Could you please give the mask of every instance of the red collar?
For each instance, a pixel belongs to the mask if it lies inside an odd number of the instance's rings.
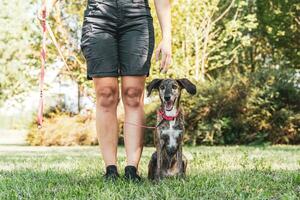
[[[162,116],[162,118],[168,121],[174,121],[172,120],[176,119],[180,112],[179,113],[179,109],[178,109],[176,114],[173,116],[167,116],[163,110],[161,109],[160,108],[157,112],[158,115]]]

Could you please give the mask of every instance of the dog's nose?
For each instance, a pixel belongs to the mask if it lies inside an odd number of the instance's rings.
[[[168,101],[172,98],[169,96],[164,96],[164,100],[167,101]]]
[[[175,154],[177,149],[175,148],[177,147],[170,147],[165,150],[167,150],[167,154],[172,156],[173,155]]]

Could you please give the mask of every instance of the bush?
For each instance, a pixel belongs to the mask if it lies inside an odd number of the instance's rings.
[[[228,74],[222,78],[198,86],[199,92],[195,98],[187,99],[183,103],[187,111],[186,121],[188,121],[186,138],[187,142],[195,145],[198,144],[260,144],[264,143],[281,144],[300,144],[300,84],[299,79],[292,70],[280,70],[262,69],[256,72],[247,74],[243,76]]]
[[[50,112],[46,114],[43,125],[41,129],[38,128],[36,123],[33,123],[27,136],[27,142],[31,145],[58,146],[83,145],[94,145],[98,144],[96,135],[94,119],[90,116],[83,116],[79,115],[73,116],[67,115],[69,114],[62,113],[56,110],[56,112]]]
[[[31,126],[29,132],[27,136],[27,142],[31,145],[56,146],[85,145],[97,145],[98,143],[96,132],[95,121],[94,114],[90,114],[86,116],[78,115],[73,116],[67,113],[63,113],[61,108],[60,106],[52,108],[44,114],[44,118],[43,127],[39,130],[35,120]],[[145,106],[146,121],[148,126],[155,126],[156,120],[155,111],[158,104],[152,103]],[[123,127],[124,123],[124,116],[125,115],[121,114],[118,119],[119,133],[119,144],[124,145]],[[153,145],[153,129],[146,129],[144,141],[145,145]]]
[[[208,145],[243,144],[300,144],[300,82],[294,71],[290,70],[279,70],[263,69],[256,72],[243,75],[237,74],[230,74],[224,75],[220,78],[207,82],[197,84],[198,92],[193,98],[187,98],[186,92],[183,93],[181,105],[184,109],[186,126],[186,131],[184,137],[185,144],[197,145],[204,144]],[[89,116],[71,116],[55,111],[51,111],[46,116],[44,126],[40,131],[35,124],[33,125],[27,139],[31,145],[92,145],[97,143],[95,128],[94,118]],[[146,126],[155,126],[156,122],[156,111],[159,106],[159,99],[145,106],[146,122]],[[147,146],[153,146],[154,129],[146,129],[144,144]],[[122,131],[124,118],[121,116],[119,120],[119,127],[120,133],[119,144],[124,144]]]

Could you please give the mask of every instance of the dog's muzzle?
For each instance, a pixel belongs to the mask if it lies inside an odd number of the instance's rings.
[[[171,97],[165,96],[164,99],[166,101],[163,102],[165,107],[165,110],[169,111],[172,110],[176,100],[176,97],[175,99],[171,99]]]
[[[166,151],[169,156],[171,156],[175,155],[176,151],[177,153],[177,148],[175,147],[168,147],[167,146]]]

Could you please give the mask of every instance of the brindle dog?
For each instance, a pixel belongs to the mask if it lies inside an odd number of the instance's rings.
[[[187,160],[182,153],[182,141],[184,130],[184,118],[181,107],[179,106],[181,91],[184,87],[192,96],[196,93],[196,86],[187,79],[154,79],[147,87],[148,95],[149,97],[153,89],[158,89],[161,102],[160,110],[158,111],[157,120],[157,128],[155,134],[155,138],[156,152],[154,152],[148,166],[148,178],[152,180],[158,180],[165,177],[178,176],[184,176],[186,171],[187,164]]]

